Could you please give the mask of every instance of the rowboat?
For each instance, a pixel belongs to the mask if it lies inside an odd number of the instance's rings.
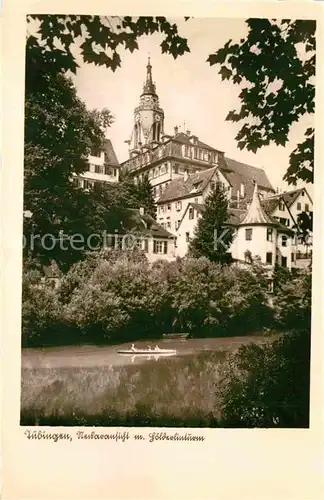
[[[135,348],[133,344],[130,349],[122,349],[117,351],[118,354],[130,355],[134,356],[141,355],[148,356],[175,355],[177,350],[173,349],[162,349],[157,346],[155,348],[139,349]]]

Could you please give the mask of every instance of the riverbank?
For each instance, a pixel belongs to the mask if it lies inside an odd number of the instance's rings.
[[[51,367],[22,368],[21,413],[21,425],[82,426],[201,427],[256,427],[267,428],[271,427],[308,428],[309,421],[310,330],[283,333],[276,337],[269,337],[263,342],[250,342],[239,347],[201,352],[122,366]]]
[[[55,349],[24,349],[22,366],[21,425],[143,426],[176,427],[218,427],[221,417],[221,403],[220,396],[229,372],[228,356],[242,346],[253,343],[262,344],[269,341],[270,337],[251,336],[216,339],[191,339],[182,343],[174,341],[166,344],[177,348],[178,355],[171,358],[131,363],[130,357],[116,355],[116,349],[93,347],[90,355],[89,347],[77,348],[72,352],[71,348]]]

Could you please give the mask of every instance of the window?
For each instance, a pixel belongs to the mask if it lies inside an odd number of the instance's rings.
[[[279,220],[280,224],[285,225],[289,225],[287,223],[287,219],[285,218],[279,218]]]
[[[189,232],[187,232],[185,233],[186,237],[186,242],[189,242],[190,240]]]
[[[283,234],[281,238],[281,242],[283,247],[286,247],[287,245],[287,239],[288,239],[287,235]]]
[[[167,242],[166,242],[159,240],[154,240],[153,243],[153,253],[158,254],[162,254],[162,253],[166,254],[167,252]]]
[[[295,262],[295,255],[293,252],[291,255],[291,262]]]
[[[177,231],[180,226],[180,222],[182,221],[178,220],[176,221],[175,222],[175,228]]]
[[[191,206],[189,209],[189,219],[192,219],[190,220],[194,219],[194,210]]]
[[[89,171],[93,173],[94,171],[95,173],[95,166],[92,164],[90,164],[89,169]]]
[[[77,178],[73,178],[73,184],[78,187],[79,185],[79,179]]]
[[[309,204],[305,204],[305,212],[309,212]]]
[[[243,199],[245,195],[245,187],[243,183],[241,183],[240,188],[240,195]]]
[[[216,190],[215,189],[215,183],[213,182],[211,182],[210,186],[212,191]]]
[[[159,212],[162,213],[164,212],[164,206],[160,206],[159,208]]]
[[[107,166],[104,167],[105,173],[107,175],[112,175],[112,171],[111,167]]]
[[[162,192],[162,185],[159,185],[159,193],[161,196]]]
[[[305,192],[303,190],[301,194],[302,194],[303,197],[305,194]]]
[[[171,229],[171,222],[169,221],[167,221],[167,229]]]
[[[299,210],[300,212],[301,208],[301,203],[298,202],[297,205],[297,210]]]
[[[180,173],[179,172],[179,165],[177,164],[176,163],[173,167],[173,172],[176,174]]]
[[[252,228],[249,228],[245,230],[245,237],[246,241],[251,241],[252,239]]]
[[[196,198],[195,197],[194,202],[198,204],[198,198]]]
[[[281,211],[285,211],[285,205],[283,201],[281,200],[279,203],[279,210]]]
[[[95,165],[95,173],[100,173],[100,167],[97,165]]]
[[[176,202],[176,210],[179,211],[180,211],[182,207],[182,203],[183,202],[180,201]]]
[[[287,257],[283,257],[282,255],[281,262],[282,267],[287,267]]]
[[[98,149],[93,148],[91,151],[91,155],[95,157],[100,157],[101,155],[101,151],[102,150]]]
[[[273,240],[273,229],[271,228],[267,228],[267,241],[272,242]]]
[[[116,177],[117,175],[117,169],[114,169],[113,175]]]
[[[272,264],[272,252],[267,252],[266,255],[266,263],[268,264]]]

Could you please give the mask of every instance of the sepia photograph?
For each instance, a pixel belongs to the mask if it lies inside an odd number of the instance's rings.
[[[26,17],[26,49],[24,129],[24,167],[22,271],[20,426],[134,427],[177,428],[178,439],[191,439],[190,428],[309,428],[312,292],[314,168],[316,21],[308,19],[98,16],[94,15],[31,14]]]

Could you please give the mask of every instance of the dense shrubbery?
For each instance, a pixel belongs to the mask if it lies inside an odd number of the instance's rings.
[[[61,281],[59,287],[55,289],[48,282],[41,283],[39,271],[29,270],[25,272],[23,290],[23,345],[52,344],[83,342],[122,342],[135,339],[159,336],[163,333],[175,331],[189,332],[193,336],[237,335],[275,326],[294,328],[310,325],[311,286],[310,273],[303,272],[294,276],[276,277],[276,290],[273,310],[268,303],[266,277],[262,266],[257,264],[247,269],[231,266],[223,266],[211,262],[206,258],[177,260],[170,263],[161,260],[150,267],[144,255],[137,252],[122,253],[103,252],[89,255],[87,259],[74,265]]]
[[[274,306],[275,319],[279,327],[294,329],[309,329],[311,322],[311,296],[312,292],[311,288],[312,278],[311,269],[301,270],[291,272],[286,270],[278,269],[275,275],[275,283]]]
[[[23,335],[24,345],[39,343],[102,342],[121,342],[133,339],[159,336],[164,332],[183,331],[196,336],[211,336],[243,333],[267,325],[269,313],[262,270],[257,267],[247,270],[211,263],[207,258],[179,260],[169,263],[161,261],[150,266],[143,255],[138,253],[116,254],[109,251],[96,254],[90,254],[86,260],[75,264],[63,278],[57,290],[45,283],[40,284],[40,275],[34,277],[35,271],[30,270],[25,273],[23,296]]]
[[[306,329],[283,334],[280,339],[264,345],[251,344],[242,346],[236,354],[229,357],[228,362],[228,382],[223,388],[222,392],[223,406],[222,412],[223,426],[230,427],[309,427],[310,352],[310,330]]]

